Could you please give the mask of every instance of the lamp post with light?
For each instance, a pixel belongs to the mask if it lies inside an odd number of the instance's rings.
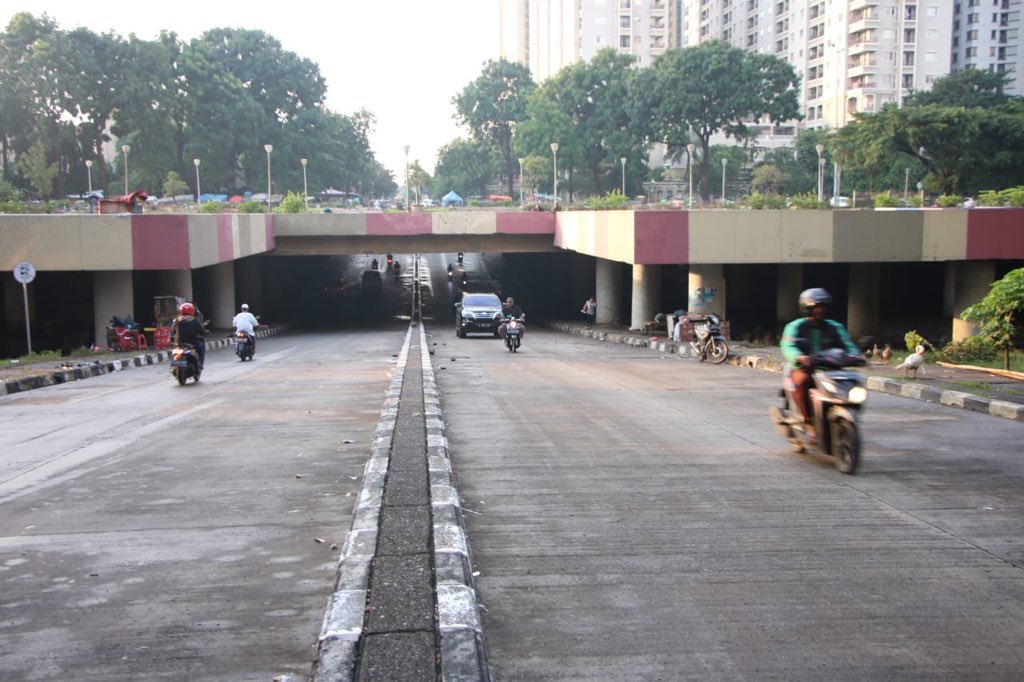
[[[558,198],[557,166],[557,152],[559,148],[559,143],[551,143],[550,148],[553,154],[553,193],[554,201],[557,202]]]
[[[196,200],[197,206],[201,201],[200,176],[199,168],[201,161],[199,158],[195,158],[193,161],[195,167],[196,181]]]
[[[622,194],[624,198],[626,194],[625,189],[625,170],[627,161],[627,157],[621,157],[620,160],[622,175],[622,179],[621,183],[622,187]]]
[[[518,158],[519,167],[519,171],[520,205],[524,204],[523,203],[523,167],[525,159],[522,157]]]
[[[307,167],[308,159],[306,158],[301,158],[300,162],[302,166],[303,174],[304,200],[304,206],[307,211],[308,209]]]
[[[817,198],[819,202],[823,201],[823,179],[824,159],[823,157],[824,145],[818,143],[815,147],[818,158],[818,170],[817,193]]]
[[[904,203],[906,203],[908,197],[909,181],[909,175],[910,169],[905,167],[905,180],[903,196]]]
[[[726,197],[726,169],[728,162],[728,158],[722,158],[721,162],[722,166],[722,181],[721,194],[722,206],[725,207]]]
[[[85,164],[87,168],[88,180],[88,187],[87,200],[89,208],[89,212],[92,213],[92,203],[93,201],[92,190],[91,169],[93,165],[93,160],[85,160]]]
[[[405,159],[405,209],[407,212],[411,210],[409,203],[409,164],[408,157],[410,149],[410,145],[404,145]]]
[[[122,145],[121,150],[123,154],[124,160],[124,195],[127,196],[128,194],[128,156],[130,149],[130,145]]]
[[[271,154],[273,150],[273,144],[265,144],[264,147],[266,153],[267,159],[268,187],[267,185],[267,201],[268,213],[271,212],[271,191],[272,187],[271,174]]]
[[[693,175],[692,171],[693,165],[693,154],[695,150],[695,146],[693,143],[689,143],[686,148],[688,153],[688,169],[689,183],[688,208],[692,208],[693,182]]]

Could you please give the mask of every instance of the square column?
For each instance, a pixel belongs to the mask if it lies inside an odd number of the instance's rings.
[[[785,325],[799,315],[798,300],[800,293],[803,289],[802,282],[802,266],[798,264],[779,264],[777,268],[776,315],[777,332],[780,334]]]
[[[986,296],[996,280],[995,273],[995,265],[993,261],[961,261],[955,263],[954,274],[952,278],[953,298],[952,341],[959,342],[978,333],[977,325],[962,320],[959,316],[966,308],[978,302]]]
[[[106,329],[112,316],[123,317],[128,314],[132,314],[134,310],[134,297],[132,275],[132,271],[98,271],[93,273],[94,327],[94,342],[97,346],[104,347],[107,343]]]
[[[852,339],[856,339],[862,336],[877,334],[879,315],[879,263],[854,263],[850,265],[849,276],[847,314],[847,328]]]
[[[691,264],[689,268],[688,281],[688,312],[692,314],[698,314],[716,313],[725,321],[727,313],[726,282],[724,275],[724,267],[720,264]]]
[[[234,261],[228,261],[210,266],[209,280],[212,300],[209,311],[203,311],[207,318],[211,320],[217,329],[230,329],[233,316],[240,311],[235,302],[234,269]]]

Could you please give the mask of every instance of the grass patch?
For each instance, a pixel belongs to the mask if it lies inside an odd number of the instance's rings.
[[[36,352],[30,355],[23,355],[16,358],[0,358],[0,368],[15,367],[22,365],[45,362],[60,361],[67,357],[73,357],[90,356],[95,354],[90,349],[83,347],[72,350],[69,356],[65,356],[62,351],[56,350],[47,350]]]

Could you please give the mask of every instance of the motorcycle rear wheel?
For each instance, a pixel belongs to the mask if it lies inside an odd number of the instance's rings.
[[[179,384],[179,385],[184,386],[187,380],[187,376],[185,372],[180,369],[175,369],[175,377]]]
[[[844,419],[838,419],[832,423],[832,444],[831,453],[835,460],[835,466],[842,473],[850,475],[854,474],[859,466],[860,452],[860,440],[856,425]]]
[[[728,347],[725,341],[720,339],[713,339],[709,344],[707,350],[708,357],[713,364],[720,364],[725,361],[728,356]]]

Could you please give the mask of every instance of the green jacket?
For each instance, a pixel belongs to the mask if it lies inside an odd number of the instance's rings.
[[[791,366],[796,367],[796,358],[802,354],[813,355],[827,349],[838,348],[843,348],[853,355],[859,355],[860,351],[850,338],[846,330],[842,324],[833,320],[825,319],[819,324],[815,324],[809,318],[801,317],[786,325],[780,345],[781,352]]]

